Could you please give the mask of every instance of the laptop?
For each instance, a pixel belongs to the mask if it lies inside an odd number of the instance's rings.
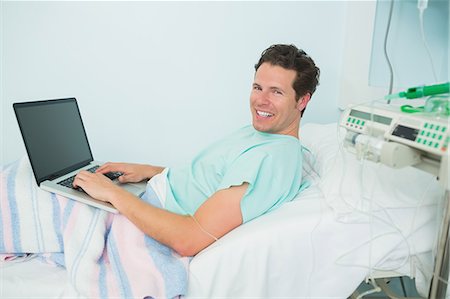
[[[15,103],[13,107],[37,184],[41,189],[58,194],[113,213],[119,213],[112,204],[94,199],[81,189],[74,189],[72,185],[74,176],[81,170],[87,170],[93,172],[102,163],[94,161],[77,102],[75,98],[60,99]],[[121,173],[109,173],[105,175],[115,183],[137,196],[142,195],[146,187],[146,182],[121,184],[117,178]]]

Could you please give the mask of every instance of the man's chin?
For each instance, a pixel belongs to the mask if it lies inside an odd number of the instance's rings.
[[[253,124],[254,129],[260,132],[266,133],[270,133],[268,129],[262,126],[256,125],[258,124],[253,123],[252,126]]]

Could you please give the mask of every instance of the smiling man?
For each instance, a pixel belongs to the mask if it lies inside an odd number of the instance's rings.
[[[274,45],[263,52],[262,56],[259,61],[255,66],[256,72],[250,99],[254,128],[259,131],[268,133],[289,135],[298,138],[298,131],[301,117],[318,84],[319,70],[315,65],[312,59],[303,51],[298,49],[292,45]]]
[[[252,125],[247,126],[204,149],[185,167],[172,169],[148,165],[117,163],[107,163],[98,169],[96,173],[80,172],[73,183],[75,187],[81,187],[94,198],[110,202],[125,216],[147,235],[170,247],[182,255],[194,255],[236,227],[279,207],[283,203],[291,200],[309,184],[302,179],[303,148],[299,140],[298,132],[302,115],[318,84],[319,70],[309,56],[303,51],[292,45],[273,45],[264,51],[259,61],[255,66],[256,71],[250,99]],[[146,192],[141,199],[136,197],[113,184],[103,174],[112,171],[118,171],[124,174],[118,179],[122,182],[136,182],[150,179]],[[153,206],[150,202],[156,198],[161,204],[161,208]]]

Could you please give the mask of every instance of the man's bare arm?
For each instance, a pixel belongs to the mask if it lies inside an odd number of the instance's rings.
[[[125,216],[146,234],[163,244],[167,245],[183,256],[193,256],[215,241],[214,237],[219,238],[243,223],[240,205],[241,201],[248,187],[247,183],[218,191],[202,204],[192,217],[188,215],[181,215],[162,209],[153,206],[112,183],[105,177],[98,173],[94,174],[84,171],[78,174],[73,185],[82,187],[88,194],[97,199],[110,202]]]

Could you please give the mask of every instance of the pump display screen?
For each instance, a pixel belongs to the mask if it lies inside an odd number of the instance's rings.
[[[392,133],[392,135],[407,139],[412,141],[416,141],[415,140],[419,132],[419,130],[414,128],[406,127],[407,126],[397,125]]]
[[[387,125],[390,125],[392,121],[392,118],[387,117],[378,115],[376,114],[372,114],[356,110],[352,109],[349,115],[352,116],[363,119],[376,122]]]

